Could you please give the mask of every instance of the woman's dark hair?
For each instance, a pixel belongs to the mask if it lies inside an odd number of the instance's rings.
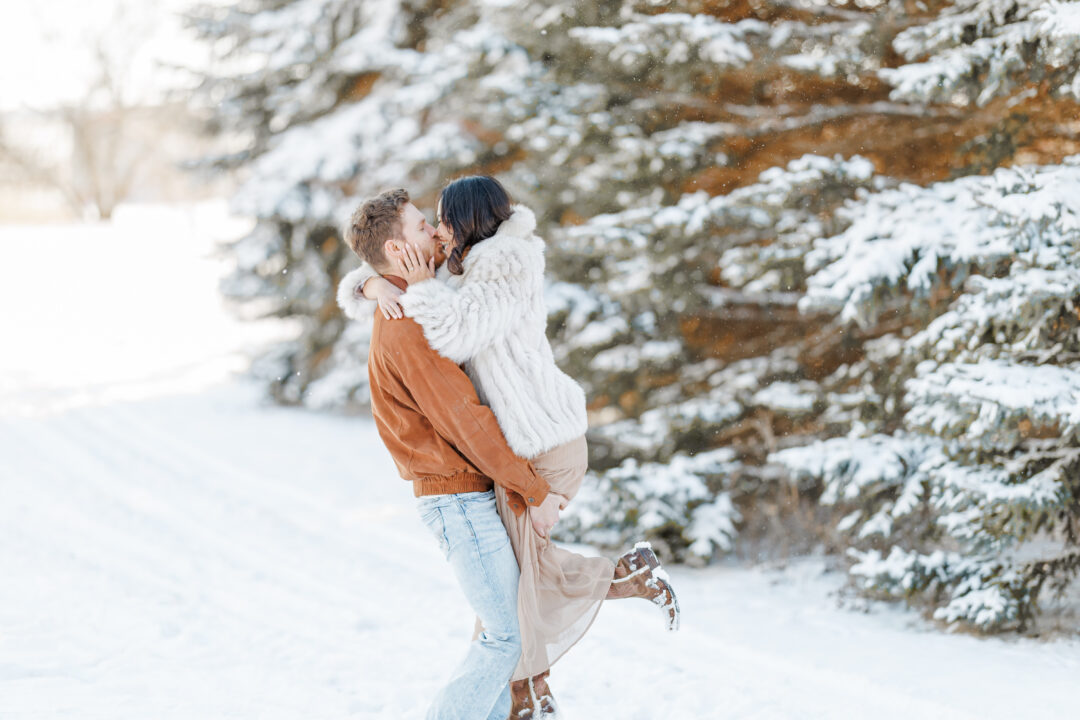
[[[513,210],[511,197],[505,189],[495,178],[488,176],[467,176],[453,181],[444,188],[439,198],[439,222],[448,224],[453,233],[454,246],[447,260],[447,268],[452,274],[459,275],[463,272],[462,262],[465,251],[473,245],[494,235],[502,223],[511,217]]]

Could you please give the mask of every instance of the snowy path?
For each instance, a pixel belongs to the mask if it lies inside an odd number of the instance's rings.
[[[46,284],[6,266],[0,273],[3,342],[0,369],[0,718],[200,719],[211,718],[417,718],[469,639],[472,619],[444,561],[413,510],[409,487],[399,480],[369,421],[267,407],[248,383],[228,378],[237,350],[256,337],[221,314],[208,278],[221,270],[197,243],[184,251],[106,240],[85,257],[95,278],[113,291],[68,298],[56,288],[76,287],[89,266],[74,262]],[[671,572],[685,613],[681,632],[667,635],[655,607],[635,600],[606,605],[589,636],[553,670],[552,684],[567,718],[653,719],[730,718],[1053,718],[1074,716],[1080,643],[988,640],[941,634],[899,609],[876,607],[869,615],[838,609],[829,594],[841,581],[810,559],[781,572],[726,567]],[[134,251],[199,278],[170,300],[131,311],[131,297],[150,285],[126,264]],[[40,236],[0,229],[0,254],[32,259],[69,248],[77,254],[82,238],[68,228]],[[132,337],[130,361],[110,363],[110,351],[120,338]],[[50,338],[79,337],[76,357],[56,357],[68,344]],[[181,343],[162,324],[193,332]],[[66,362],[74,367],[74,379],[55,376]]]

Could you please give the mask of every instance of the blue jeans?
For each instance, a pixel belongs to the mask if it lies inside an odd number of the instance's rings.
[[[507,720],[511,707],[509,682],[520,656],[521,644],[517,610],[519,567],[504,526],[497,512],[494,491],[426,496],[419,498],[418,507],[423,521],[436,537],[472,609],[483,623],[484,631],[471,644],[465,658],[436,697],[427,714],[428,720]]]

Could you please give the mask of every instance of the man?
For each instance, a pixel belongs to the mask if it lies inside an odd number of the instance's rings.
[[[519,515],[527,503],[536,532],[546,535],[557,519],[563,497],[553,492],[527,461],[511,452],[490,409],[480,403],[472,383],[459,367],[430,348],[419,325],[409,318],[389,321],[376,311],[369,352],[369,375],[372,411],[378,431],[391,454],[402,478],[412,482],[423,519],[436,537],[468,601],[485,628],[471,645],[467,656],[437,696],[427,715],[430,720],[456,719],[467,720],[505,720],[511,709],[509,681],[521,654],[517,610],[518,565],[503,524],[496,511],[493,484],[498,483],[516,500]],[[435,231],[403,189],[387,191],[363,203],[351,217],[345,236],[351,248],[402,291],[407,283],[393,274],[391,259],[402,255],[407,243],[420,250],[426,263],[436,257]]]

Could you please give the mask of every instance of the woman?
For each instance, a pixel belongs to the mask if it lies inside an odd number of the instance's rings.
[[[365,266],[347,275],[342,284],[347,298],[361,288],[365,298],[377,300],[386,317],[400,317],[402,311],[421,325],[432,349],[464,366],[482,402],[490,406],[512,450],[528,459],[565,503],[575,496],[587,471],[586,400],[581,387],[557,367],[546,334],[543,241],[535,235],[535,216],[526,206],[514,205],[502,185],[492,177],[474,176],[452,181],[440,195],[438,240],[450,254],[438,272],[411,247],[397,264],[397,273],[409,283],[405,294]],[[555,706],[545,681],[550,666],[586,633],[605,597],[648,597],[665,609],[670,629],[678,627],[678,606],[669,584],[657,573],[658,563],[647,543],[641,543],[614,564],[606,558],[588,558],[558,547],[533,529],[528,512],[516,516],[503,487],[495,485],[497,504],[521,569],[518,604],[523,650],[511,687],[516,719],[552,714]]]

